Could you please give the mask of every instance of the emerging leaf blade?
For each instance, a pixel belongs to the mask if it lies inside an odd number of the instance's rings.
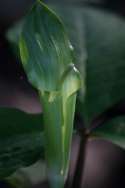
[[[39,2],[35,3],[35,4],[30,12],[26,18],[24,25],[22,34],[20,40],[20,52],[24,68],[27,74],[29,80],[33,86],[40,90],[49,91],[54,90],[52,91],[57,90],[59,86],[60,78],[64,71],[66,66],[70,63],[72,63],[72,48],[65,31],[63,25],[57,16],[51,11],[45,5],[39,1]]]

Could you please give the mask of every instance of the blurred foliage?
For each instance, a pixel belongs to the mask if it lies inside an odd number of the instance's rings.
[[[93,136],[95,136],[99,138],[101,137],[102,138],[106,139],[119,146],[120,146],[120,147],[125,149],[125,117],[117,117],[111,120],[107,123],[99,127],[93,131]]]
[[[43,151],[44,140],[43,135],[43,131],[42,133],[43,127],[41,126],[42,122],[42,118],[41,115],[34,115],[25,113],[19,110],[6,108],[0,108],[0,179],[5,178],[18,169],[24,166],[28,166],[32,164],[44,156]]]

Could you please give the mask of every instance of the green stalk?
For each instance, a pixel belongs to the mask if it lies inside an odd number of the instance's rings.
[[[73,94],[68,100],[64,106],[63,110],[64,108],[65,124],[63,126],[63,143],[64,159],[64,163],[63,167],[65,174],[65,181],[67,178],[69,167],[70,156],[71,144],[72,139],[73,127],[74,116],[75,108],[76,98],[76,94]]]
[[[76,92],[79,88],[81,84],[80,76],[78,70],[74,69],[74,65],[70,65],[62,77],[61,87],[59,91],[60,92],[39,92],[40,97],[43,108],[44,126],[45,124],[44,130],[45,128],[45,138],[46,142],[45,144],[47,167],[48,165],[48,177],[51,187],[54,188],[58,187],[59,188],[63,188],[67,177],[69,165],[70,152],[72,136],[73,128],[74,115],[75,111],[76,96]]]
[[[41,101],[43,109],[44,124],[45,136],[45,154],[47,163],[48,171],[48,179],[52,188],[63,188],[64,183],[63,168],[63,157],[62,138],[62,105],[61,96],[60,96],[57,94],[52,100],[51,98],[52,94],[47,92],[43,93],[39,92],[39,94]]]
[[[63,76],[64,81],[62,85],[62,97],[63,119],[63,125],[62,130],[63,138],[63,142],[64,160],[64,165],[65,179],[66,179],[68,172],[69,162],[71,145],[73,128],[74,116],[75,112],[76,96],[77,92],[81,86],[81,81],[79,73],[75,67],[73,66],[75,65],[70,65],[66,71],[65,72]]]

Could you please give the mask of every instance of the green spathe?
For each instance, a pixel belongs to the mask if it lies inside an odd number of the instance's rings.
[[[73,127],[74,114],[75,112],[76,94],[77,90],[81,87],[81,82],[80,75],[78,71],[74,66],[75,65],[69,65],[62,77],[62,81],[60,85],[60,90],[57,91],[59,92],[45,92],[39,93],[41,99],[42,107],[43,105],[44,117],[45,133],[46,143],[45,147],[47,163],[48,165],[49,173],[48,171],[50,181],[53,187],[55,188],[55,181],[58,188],[59,187],[63,187],[67,175],[69,164],[69,159],[71,143]]]

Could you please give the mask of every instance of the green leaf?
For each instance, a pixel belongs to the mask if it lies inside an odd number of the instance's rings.
[[[43,121],[42,119],[42,115],[41,114],[37,115],[29,114],[26,113],[16,109],[4,108],[0,108],[0,179],[5,178],[18,169],[22,167],[28,166],[32,164],[44,156],[44,143],[43,132],[43,128],[41,125]]]
[[[47,6],[46,6],[39,1],[40,2],[37,1],[28,15],[24,23],[23,30],[20,41],[20,51],[21,57],[25,71],[31,84],[35,87],[40,90],[49,91],[54,91],[58,90],[61,79],[60,79],[65,69],[68,64],[72,63],[73,60],[72,55],[72,48],[64,29],[62,22],[59,19],[53,12],[49,10]]]
[[[103,123],[105,124],[99,127],[94,130],[93,129],[92,135],[96,137],[94,138],[98,138],[98,137],[108,140],[113,143],[125,149],[125,117],[119,117],[115,118],[111,120],[107,123]]]
[[[83,105],[83,112],[85,112],[87,121],[90,121],[105,110],[118,102],[125,97],[125,65],[124,61],[125,61],[124,55],[125,51],[125,22],[121,18],[114,15],[99,11],[90,9],[85,13],[86,39],[87,43],[86,43],[88,54],[88,58],[86,67],[87,73],[86,84],[87,86],[85,102]]]

